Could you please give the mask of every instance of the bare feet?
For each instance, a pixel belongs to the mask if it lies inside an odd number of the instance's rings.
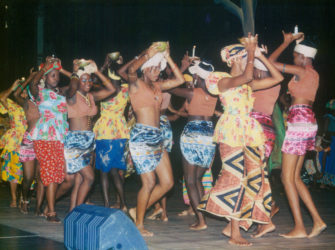
[[[195,214],[192,209],[189,209],[185,210],[181,211],[183,212],[178,213],[178,216],[194,216]]]
[[[305,238],[307,237],[307,233],[306,233],[305,229],[300,229],[302,230],[296,229],[294,228],[293,230],[286,234],[278,234],[281,236],[285,238],[291,239],[292,238]]]
[[[229,240],[229,244],[233,245],[242,246],[252,246],[252,244],[253,243],[249,242],[241,236],[239,236],[237,237],[232,238]]]
[[[196,231],[206,230],[207,229],[207,225],[203,223],[195,223],[191,225],[190,224],[189,229]]]
[[[328,226],[324,223],[318,225],[314,225],[312,230],[310,234],[309,233],[308,238],[316,237],[317,236],[324,231],[327,227]]]
[[[166,213],[162,213],[160,217],[160,219],[164,222],[168,222],[168,218]]]
[[[222,234],[227,237],[230,238],[231,236],[231,223],[229,222],[227,226],[222,230]]]
[[[132,222],[136,223],[136,208],[130,208],[128,211],[130,218],[134,221]]]
[[[17,206],[17,205],[16,201],[12,201],[9,206],[11,207],[9,208],[16,208]]]
[[[262,225],[258,225],[258,229],[256,233],[251,236],[253,238],[259,238],[268,233],[273,232],[276,228],[276,226],[271,222],[272,223]]]
[[[163,213],[163,209],[161,208],[157,209],[155,209],[151,215],[147,216],[147,219],[151,220],[155,220]]]
[[[154,233],[149,231],[144,228],[144,226],[139,226],[137,227],[143,237],[150,237],[154,236]]]
[[[279,207],[275,204],[277,203],[273,202],[271,208],[270,218],[271,218],[276,214],[279,212]]]

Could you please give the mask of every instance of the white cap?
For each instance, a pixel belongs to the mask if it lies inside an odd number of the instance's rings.
[[[317,52],[317,49],[314,48],[306,45],[301,44],[297,44],[294,49],[295,52],[302,54],[306,57],[309,57],[314,59]]]

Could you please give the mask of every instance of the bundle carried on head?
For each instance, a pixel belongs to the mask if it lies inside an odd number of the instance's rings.
[[[215,70],[214,69],[213,65],[205,61],[195,61],[193,65],[188,68],[189,72],[193,75],[194,74],[198,75],[199,77],[203,79],[207,79],[208,75],[212,72]]]
[[[80,78],[83,74],[87,74],[91,75],[93,73],[97,71],[97,69],[96,65],[91,63],[89,60],[81,59],[77,61],[79,68],[77,72],[78,77]]]
[[[225,47],[221,49],[221,57],[223,62],[226,62],[229,67],[231,67],[233,61],[237,59],[238,58],[243,58],[247,56],[247,52],[242,44],[231,44],[233,45],[225,46]]]
[[[54,60],[52,64],[50,64],[50,65],[46,70],[44,74],[45,75],[46,75],[52,71],[53,69],[60,70],[62,69],[62,67],[59,61],[60,60]],[[45,65],[43,62],[41,65],[40,63],[39,70],[40,70],[45,67],[43,66]]]
[[[306,40],[304,40],[295,46],[294,51],[303,55],[306,57],[308,57],[314,59],[316,54],[317,54],[317,50],[315,45],[313,43]]]

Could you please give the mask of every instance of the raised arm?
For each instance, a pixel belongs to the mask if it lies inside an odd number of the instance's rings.
[[[5,108],[8,109],[7,103],[7,99],[12,92],[17,88],[20,82],[20,79],[17,79],[12,85],[11,87],[1,92],[0,93],[0,101]]]
[[[271,75],[272,76],[261,79],[255,79],[250,83],[249,84],[252,88],[253,90],[257,90],[269,88],[281,82],[284,78],[277,68],[261,53],[260,48],[256,48],[255,56],[265,65]]]
[[[52,57],[47,57],[45,62],[43,68],[40,69],[35,75],[32,81],[29,85],[30,91],[32,95],[36,98],[38,97],[39,92],[38,85],[40,82],[40,81],[49,67],[53,64],[53,60]]]
[[[25,99],[21,97],[21,95],[23,91],[26,87],[31,81],[37,73],[38,72],[33,72],[33,68],[31,68],[29,77],[25,80],[25,82],[20,86],[19,84],[15,91],[14,92],[13,94],[16,100],[19,105],[23,106],[25,102]]]
[[[270,55],[269,60],[272,64],[273,63],[276,68],[283,73],[287,73],[296,75],[301,76],[304,74],[304,68],[300,66],[294,65],[289,65],[278,62],[277,61],[278,58],[287,47],[294,41],[299,39],[299,40],[303,39],[304,34],[302,33],[294,34],[290,33],[286,33],[282,30],[284,40],[282,44]]]
[[[122,66],[117,72],[124,80],[128,82],[129,78],[128,77],[127,71],[130,65],[134,63],[134,61],[138,58],[135,58],[133,59],[127,63]]]
[[[107,76],[106,78],[106,76],[103,73],[98,70],[94,61],[91,61],[91,63],[95,65],[96,71],[93,73],[98,76],[104,86],[104,88],[96,91],[92,91],[92,95],[93,95],[95,101],[99,101],[104,99],[113,94],[116,90],[114,86]]]
[[[247,62],[246,67],[243,73],[243,74],[229,78],[226,77],[219,80],[218,84],[218,88],[220,92],[224,92],[229,89],[232,88],[237,87],[250,82],[253,80],[254,55],[257,44],[257,39],[258,39],[257,35],[254,37],[249,34],[248,37],[244,39],[245,44],[244,45],[247,52]],[[236,63],[240,63],[238,62],[234,62],[234,64]],[[241,60],[243,59],[238,59]]]
[[[159,85],[162,91],[171,89],[179,86],[185,82],[184,78],[180,70],[176,64],[174,62],[170,56],[170,49],[168,44],[168,47],[166,51],[164,56],[168,63],[174,75],[174,78],[166,80],[160,83]]]

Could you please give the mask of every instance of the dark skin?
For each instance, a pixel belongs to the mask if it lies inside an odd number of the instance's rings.
[[[133,208],[129,210],[130,215],[135,219],[137,227],[143,236],[153,236],[153,233],[146,230],[143,224],[144,216],[147,209],[156,202],[168,191],[172,188],[173,184],[172,170],[170,164],[167,152],[165,150],[160,162],[154,171],[141,174],[142,186],[138,194],[137,201],[137,209]],[[153,82],[159,83],[160,89],[164,91],[181,85],[184,81],[183,75],[174,63],[170,56],[169,49],[168,47],[165,53],[165,57],[173,72],[174,78],[163,81],[157,81],[160,73],[160,66],[147,68],[144,69],[142,78],[138,78],[136,72],[143,64],[157,53],[159,49],[157,44],[153,44],[150,48],[143,52],[141,57],[135,59],[128,69],[128,78],[130,86],[129,93],[136,93],[140,87],[140,82],[148,87],[153,89]],[[153,106],[141,108],[135,112],[138,124],[139,123],[155,127],[159,128],[159,121],[160,111],[159,107]]]
[[[37,195],[36,200],[37,202],[35,210],[35,215],[40,215],[41,213],[40,209],[41,207],[44,195],[44,187],[39,176],[39,169],[38,162],[35,158],[34,160],[23,162],[23,171],[22,192],[23,200],[20,206],[20,211],[24,214],[28,214],[28,208],[30,197],[29,198],[30,188],[35,176],[35,172],[38,172],[37,185]],[[14,96],[18,104],[22,106],[26,115],[30,112],[38,112],[36,109],[30,110],[28,103],[32,101],[28,98],[26,87],[34,77],[37,72],[33,72],[33,67],[30,71],[30,74],[26,81],[22,84],[22,88],[17,88],[15,92],[14,91]],[[38,117],[34,119],[27,119],[28,127],[27,131],[30,131],[31,129],[36,123],[39,118],[37,114],[36,117]]]
[[[60,186],[56,194],[56,199],[58,199],[70,190],[74,184],[74,186],[71,195],[71,202],[69,210],[71,211],[74,207],[84,203],[88,193],[94,180],[94,172],[92,166],[88,165],[75,174],[66,174],[65,180]],[[83,96],[87,96],[88,93],[92,94],[94,101],[100,101],[110,96],[115,92],[115,88],[109,80],[108,78],[103,75],[100,71],[97,70],[93,73],[98,76],[102,82],[103,87],[95,91],[91,91],[93,83],[90,74],[84,74],[78,79],[76,78],[72,79],[68,90],[66,96],[68,105],[75,105],[78,97],[75,93],[80,92]],[[88,131],[92,130],[91,117],[85,116],[83,117],[79,117],[69,118],[69,124],[70,130],[75,131]],[[74,72],[78,71],[78,61],[74,59]],[[89,60],[90,64],[97,68],[94,61]]]
[[[289,238],[302,238],[306,237],[311,238],[316,236],[326,229],[326,225],[319,214],[308,189],[301,179],[300,174],[303,164],[305,155],[298,155],[288,154],[283,152],[282,171],[282,180],[292,213],[294,218],[295,226],[288,234],[281,234],[282,237]],[[306,73],[306,66],[312,65],[312,58],[305,57],[303,54],[293,52],[294,61],[294,65],[285,65],[285,73],[291,74],[298,80],[304,77]],[[284,41],[272,54],[269,59],[275,65],[278,70],[284,70],[284,64],[276,61],[281,54],[293,41],[304,38],[302,33],[295,34],[283,32]],[[307,233],[303,221],[300,205],[300,199],[303,201],[311,215],[314,223],[311,233],[307,235]],[[298,98],[291,96],[292,100],[291,105],[304,104],[312,106],[314,102],[300,97]]]
[[[37,99],[39,95],[39,90],[38,85],[41,79],[43,78],[45,82],[45,88],[49,89],[61,95],[65,96],[68,90],[68,86],[60,88],[58,87],[59,79],[59,70],[54,69],[46,75],[45,74],[46,70],[51,67],[55,60],[60,60],[51,57],[47,57],[43,68],[38,72],[35,75],[32,82],[30,84],[30,90],[32,95]],[[48,204],[48,208],[47,218],[49,221],[59,223],[60,221],[56,216],[55,208],[55,204],[56,192],[58,187],[58,183],[50,183],[46,188],[46,195]],[[74,84],[75,79],[70,80],[70,84]],[[64,169],[65,172],[65,166]]]

